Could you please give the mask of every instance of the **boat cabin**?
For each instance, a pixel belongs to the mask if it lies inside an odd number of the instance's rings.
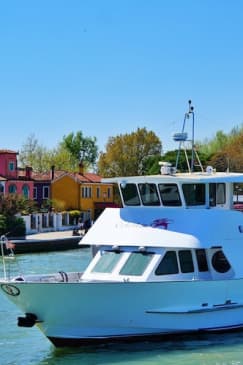
[[[117,246],[104,246],[100,247],[96,255],[82,276],[82,281],[111,281],[154,282],[163,281],[210,280],[229,279],[234,277],[234,272],[231,266],[223,252],[222,248],[218,247],[207,249],[190,249],[140,246],[141,247],[123,246]]]
[[[243,210],[243,183],[242,174],[230,173],[215,173],[212,169],[208,169],[209,172],[204,172],[189,174],[185,174],[146,176],[103,179],[105,181],[116,183],[120,194],[121,204],[124,207],[158,207],[197,208],[213,208],[234,209]]]

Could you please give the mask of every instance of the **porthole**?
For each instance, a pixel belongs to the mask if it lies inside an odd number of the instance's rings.
[[[219,250],[213,254],[212,261],[212,265],[215,270],[220,273],[225,273],[229,271],[231,267],[229,263],[222,250]]]

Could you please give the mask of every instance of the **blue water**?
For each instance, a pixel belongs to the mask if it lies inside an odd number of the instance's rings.
[[[243,332],[203,336],[174,341],[168,341],[152,343],[144,342],[133,344],[121,344],[96,347],[56,349],[36,328],[17,328],[17,317],[21,314],[4,296],[0,294],[0,365],[75,365],[79,364],[92,365],[156,365],[160,364],[167,365],[237,365],[243,364]],[[90,256],[89,248],[78,250],[46,254],[20,255],[7,264],[13,274],[51,272],[63,270],[68,271],[84,270]],[[0,270],[2,270],[2,263],[0,263]]]

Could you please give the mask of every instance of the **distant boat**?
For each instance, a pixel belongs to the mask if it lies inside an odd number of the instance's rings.
[[[80,246],[80,242],[83,236],[77,235],[66,235],[60,234],[59,237],[57,232],[54,237],[50,235],[52,234],[44,233],[43,232],[42,236],[37,238],[33,234],[33,238],[28,237],[28,239],[14,239],[6,242],[9,244],[3,245],[4,255],[15,253],[16,254],[35,253],[57,251],[61,251],[73,249],[79,249],[84,246]]]
[[[81,237],[75,236],[71,236],[69,237],[64,237],[52,239],[44,239],[40,240],[36,239],[20,240],[13,240],[14,245],[15,243],[14,253],[16,254],[33,253],[42,252],[61,251],[81,248],[80,244],[79,244],[81,240]]]

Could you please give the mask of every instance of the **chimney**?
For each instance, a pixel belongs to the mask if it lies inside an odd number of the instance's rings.
[[[53,180],[55,176],[55,167],[53,164],[51,167],[51,175],[50,173],[51,177],[51,180]]]
[[[83,175],[84,173],[84,167],[82,159],[79,164],[79,174]]]
[[[27,167],[26,165],[25,170],[26,179],[31,179],[32,177],[32,167],[28,166]]]

